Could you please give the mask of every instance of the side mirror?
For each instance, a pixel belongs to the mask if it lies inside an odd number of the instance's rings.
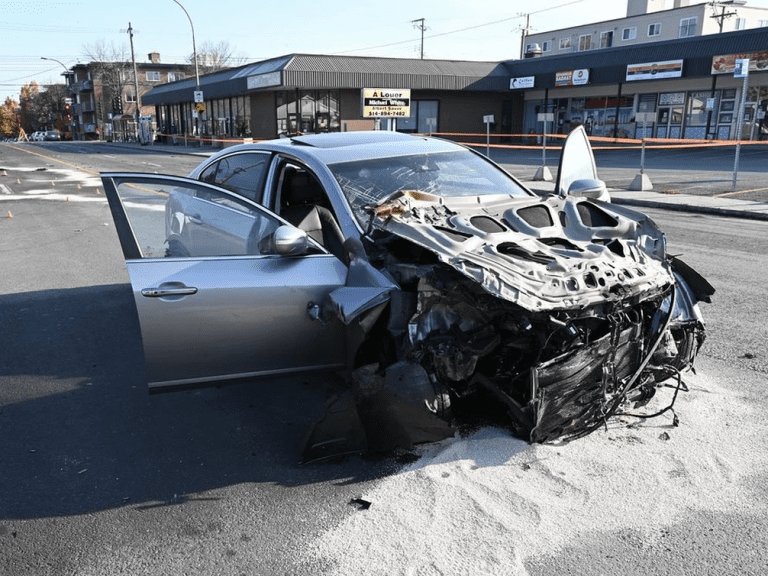
[[[286,225],[280,225],[275,232],[266,238],[266,243],[261,252],[268,253],[274,253],[283,256],[299,256],[307,253],[310,245],[306,233],[298,228]]]
[[[604,182],[598,179],[590,178],[585,179],[579,179],[570,183],[567,194],[574,197],[581,197],[603,201],[610,202],[610,196]]]
[[[599,189],[600,185],[594,184],[598,181],[604,190],[606,186],[598,180],[597,171],[593,153],[588,136],[582,125],[572,130],[566,139],[561,152],[556,188],[556,193],[562,196],[569,194],[592,198],[599,192],[589,192],[593,189]],[[607,196],[607,189],[604,194]]]

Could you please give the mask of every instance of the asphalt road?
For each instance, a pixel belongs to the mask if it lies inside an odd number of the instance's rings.
[[[307,564],[302,552],[317,535],[359,512],[348,502],[401,468],[396,459],[370,461],[352,457],[336,464],[300,466],[297,458],[305,431],[323,412],[323,403],[341,388],[333,377],[285,378],[153,396],[146,395],[138,325],[122,257],[107,206],[92,176],[101,169],[186,174],[201,158],[113,147],[64,143],[15,147],[0,144],[0,185],[0,326],[0,563],[0,573],[15,576],[125,574],[321,574],[328,567]],[[768,224],[705,216],[692,216],[653,210],[650,214],[668,234],[670,249],[701,271],[717,287],[716,304],[704,308],[710,333],[698,368],[730,388],[740,390],[758,413],[765,413],[766,340]],[[527,561],[529,574],[666,574],[670,573],[759,574],[765,557],[745,549],[767,550],[768,521],[763,513],[713,515],[695,510],[670,527],[661,550],[647,545],[631,530],[586,534],[562,552]],[[744,481],[745,495],[765,502],[767,481],[764,472]],[[765,439],[735,438],[735,442],[754,442],[756,458],[765,460]]]

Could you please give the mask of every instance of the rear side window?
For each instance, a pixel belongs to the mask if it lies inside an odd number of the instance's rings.
[[[253,201],[261,203],[263,195],[263,189],[271,155],[264,153],[242,153],[224,157],[205,169],[200,176],[200,180],[231,190]]]

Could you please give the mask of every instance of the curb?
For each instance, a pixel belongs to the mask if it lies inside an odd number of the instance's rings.
[[[768,214],[760,212],[755,212],[716,207],[698,206],[687,204],[678,204],[662,202],[657,202],[649,200],[639,200],[617,197],[612,197],[611,201],[616,204],[637,207],[653,208],[674,211],[693,213],[707,215],[712,215],[723,216],[761,221],[768,221]]]

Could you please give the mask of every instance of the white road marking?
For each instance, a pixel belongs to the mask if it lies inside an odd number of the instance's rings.
[[[12,191],[6,186],[2,184],[0,184],[0,193],[8,195],[12,195]]]

